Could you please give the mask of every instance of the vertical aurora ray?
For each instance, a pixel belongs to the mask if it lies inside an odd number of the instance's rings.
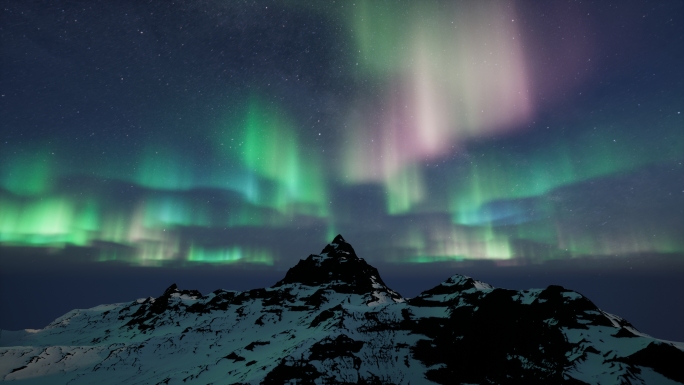
[[[465,226],[455,225],[438,220],[431,220],[419,225],[413,225],[406,228],[402,236],[393,241],[393,247],[405,252],[405,257],[387,258],[391,261],[403,263],[424,263],[469,260],[488,260],[503,261],[512,259],[515,255],[509,237],[504,234],[497,234],[491,226]]]
[[[42,200],[24,202],[12,201],[8,199],[3,199],[2,204],[3,209],[0,215],[2,226],[2,242],[16,242],[20,244],[37,245],[55,243],[62,243],[71,233],[71,224],[73,216],[73,209],[71,203],[63,199],[54,198]]]
[[[405,55],[402,51],[406,49],[405,45],[397,43],[406,41],[408,33],[404,27],[409,22],[405,8],[416,8],[404,2],[401,6],[388,6],[382,2],[367,0],[360,0],[348,15],[352,29],[352,34],[358,48],[358,54],[357,59],[362,69],[382,75],[401,70],[406,64],[404,60]]]
[[[29,246],[58,246],[68,244],[80,246],[87,246],[98,229],[100,222],[97,207],[93,200],[77,203],[65,198],[59,197],[25,200],[19,200],[0,196],[0,242],[10,244]]]
[[[416,165],[407,165],[404,169],[390,177],[386,182],[387,200],[387,211],[390,215],[394,215],[409,212],[414,204],[421,202],[426,197],[425,186],[421,172]]]
[[[273,265],[275,260],[274,256],[267,250],[263,250],[236,246],[221,248],[205,248],[192,246],[189,252],[187,261],[193,263],[225,264],[242,263]]]
[[[522,46],[522,40],[515,24],[512,3],[469,3],[465,5],[427,4],[414,5],[415,11],[408,16],[391,17],[391,12],[376,4],[362,3],[359,12],[355,14],[356,36],[365,57],[375,53],[370,47],[373,35],[397,40],[383,45],[394,47],[392,52],[379,51],[377,61],[364,60],[376,67],[396,60],[405,64],[399,69],[389,64],[385,70],[386,84],[381,87],[380,100],[365,104],[349,117],[347,142],[352,145],[345,147],[343,170],[350,183],[373,181],[381,182],[388,188],[388,213],[404,213],[423,198],[418,192],[425,189],[419,164],[451,153],[466,140],[510,131],[529,120],[532,113],[529,81]],[[409,173],[412,177],[413,192],[399,188]],[[395,29],[405,32],[392,34],[387,32]],[[383,20],[376,25],[371,20]],[[400,59],[386,60],[398,55]]]
[[[312,152],[301,147],[296,131],[284,112],[269,106],[265,102],[252,98],[249,104],[245,120],[243,138],[240,149],[243,163],[248,170],[272,182],[272,189],[259,189],[259,194],[254,203],[276,208],[283,212],[294,210],[307,215],[325,216],[327,212],[326,197],[326,189],[321,160]]]
[[[128,230],[130,223],[130,213],[125,210],[120,210],[112,211],[103,214],[103,219],[100,231],[100,238],[105,241],[120,244],[128,244]]]

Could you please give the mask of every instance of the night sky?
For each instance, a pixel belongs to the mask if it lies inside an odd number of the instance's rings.
[[[624,317],[642,331],[659,338],[684,341],[684,114],[684,4],[680,1],[281,1],[9,1],[0,8],[0,329],[40,328],[70,309],[159,295],[172,283],[205,293],[219,288],[240,290],[273,285],[300,259],[319,251],[340,232],[369,263],[377,267],[388,285],[408,298],[458,272],[497,286],[518,289],[560,284],[586,295],[604,310]]]

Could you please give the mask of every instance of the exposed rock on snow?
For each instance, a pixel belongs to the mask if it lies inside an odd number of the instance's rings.
[[[41,330],[3,331],[0,337],[0,379],[5,381],[16,380],[26,384],[62,383],[77,384],[285,384],[416,384],[429,383],[454,384],[684,384],[681,364],[684,360],[683,344],[661,341],[639,332],[627,321],[598,309],[590,300],[576,292],[558,286],[522,291],[500,289],[459,274],[407,301],[385,285],[376,269],[357,256],[352,246],[339,235],[319,253],[302,260],[272,287],[242,292],[219,290],[204,296],[196,290],[179,290],[174,283],[160,297],[71,311]]]

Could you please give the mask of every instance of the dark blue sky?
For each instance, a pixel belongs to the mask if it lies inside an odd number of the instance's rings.
[[[204,291],[251,288],[275,284],[296,261],[320,249],[340,232],[367,261],[378,268],[390,287],[410,297],[459,272],[504,288],[526,288],[560,284],[576,290],[655,337],[684,341],[681,276],[684,272],[684,31],[682,2],[535,2],[365,1],[311,4],[295,1],[138,3],[134,1],[56,2],[7,1],[0,14],[0,279],[0,328],[38,328],[71,309],[159,294],[171,283]]]

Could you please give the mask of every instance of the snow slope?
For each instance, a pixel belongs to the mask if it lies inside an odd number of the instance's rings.
[[[662,341],[641,333],[623,319],[602,311],[580,294],[558,286],[522,291],[500,289],[458,274],[408,301],[385,285],[376,269],[357,257],[353,249],[339,234],[321,253],[302,260],[272,287],[241,292],[221,290],[205,295],[193,290],[181,290],[174,284],[158,297],[71,311],[41,330],[3,331],[0,337],[0,380],[28,384],[285,384],[430,384],[684,384],[682,344]]]

